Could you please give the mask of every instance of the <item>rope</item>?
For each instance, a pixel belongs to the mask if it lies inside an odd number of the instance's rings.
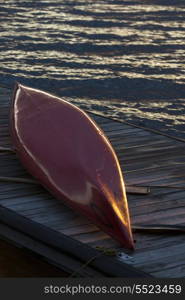
[[[97,254],[89,259],[88,261],[81,265],[81,267],[73,272],[68,278],[70,278],[74,277],[78,274],[80,274],[80,271],[87,267],[88,266],[96,259],[102,256],[102,255],[106,255],[113,256],[117,255],[117,251],[116,249],[106,248],[99,246],[96,247],[96,249],[101,252]]]
[[[0,182],[10,182],[23,183],[27,183],[32,184],[39,185],[41,184],[37,181],[32,179],[28,179],[19,177],[6,177],[0,176]]]
[[[39,185],[41,184],[37,181],[33,179],[29,179],[18,177],[7,177],[0,176],[0,182],[8,182],[25,183]],[[159,185],[145,186],[136,186],[138,185],[132,186],[126,185],[126,189],[128,186],[128,188],[141,187],[145,188],[148,192],[146,193],[137,193],[139,194],[143,194],[145,195],[149,194],[150,190],[150,189],[155,188],[169,188],[174,189],[185,190],[185,188],[183,185],[182,187],[180,186]],[[127,193],[134,194],[138,194],[135,192],[132,192],[128,190]]]
[[[183,186],[175,186],[171,185],[173,186],[167,185],[152,185],[147,187],[151,188],[149,189],[156,188],[169,188],[174,189],[185,190],[185,187]]]
[[[12,148],[6,147],[4,147],[0,146],[0,151],[3,152],[8,152],[15,153],[15,152]]]

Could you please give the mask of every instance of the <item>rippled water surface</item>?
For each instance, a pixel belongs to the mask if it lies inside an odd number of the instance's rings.
[[[56,0],[24,1],[12,0],[0,1],[0,85],[12,86],[15,79],[30,86],[41,88],[72,99],[84,107],[91,107],[96,111],[104,109],[109,113],[133,122],[152,127],[185,137],[184,123],[185,119],[185,20],[185,1],[181,0],[132,0]]]

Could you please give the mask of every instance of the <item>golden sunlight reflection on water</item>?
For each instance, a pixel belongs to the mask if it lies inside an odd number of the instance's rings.
[[[1,13],[1,38],[4,38],[4,48],[0,60],[2,70],[11,69],[12,73],[20,72],[22,76],[32,77],[37,76],[43,76],[42,69],[46,76],[53,79],[60,74],[61,80],[67,76],[68,79],[108,78],[117,76],[127,76],[131,78],[150,78],[157,79],[164,78],[180,83],[184,83],[184,53],[179,52],[179,47],[183,48],[185,44],[184,34],[185,22],[185,7],[179,6],[151,5],[151,3],[134,1],[131,5],[124,4],[125,1],[95,1],[89,0],[85,2],[81,1],[59,1],[43,1],[32,6],[27,1],[20,3],[15,0],[3,3]],[[163,73],[163,69],[169,70]]]
[[[173,127],[183,133],[185,109],[184,91],[185,75],[185,7],[184,1],[156,0],[146,1],[132,0],[75,0],[43,0],[38,2],[10,0],[11,1],[1,1],[0,21],[0,62],[1,84],[6,85],[10,82],[17,80],[27,85],[47,90],[74,99],[85,108],[91,107],[95,111],[105,109],[110,116],[115,115],[119,118],[138,122],[150,126],[155,126],[161,130],[167,130]],[[158,102],[157,107],[151,105]],[[160,104],[165,103],[165,108]]]

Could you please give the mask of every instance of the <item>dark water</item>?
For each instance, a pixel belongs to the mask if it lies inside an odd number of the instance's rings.
[[[28,251],[16,247],[0,239],[0,281],[2,277],[67,277],[70,275],[66,273],[43,261],[38,256],[34,255]]]
[[[15,80],[31,86],[47,90],[61,96],[72,98],[77,104],[81,102],[82,107],[90,107],[96,111],[106,109],[107,113],[136,123],[166,131],[172,134],[185,137],[185,67],[185,0],[179,0],[134,0],[56,0],[24,1],[12,0],[0,1],[0,85],[12,86]]]

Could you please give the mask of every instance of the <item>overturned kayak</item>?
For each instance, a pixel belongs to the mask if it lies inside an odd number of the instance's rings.
[[[18,84],[17,83],[14,93],[10,119],[10,128],[12,140],[16,151],[22,163],[32,175],[38,179],[40,183],[58,199],[62,201],[71,208],[86,216],[95,224],[108,234],[118,241],[124,247],[130,249],[134,248],[125,188],[119,163],[115,153],[110,143],[102,131],[97,125],[85,112],[68,102],[47,93]]]

